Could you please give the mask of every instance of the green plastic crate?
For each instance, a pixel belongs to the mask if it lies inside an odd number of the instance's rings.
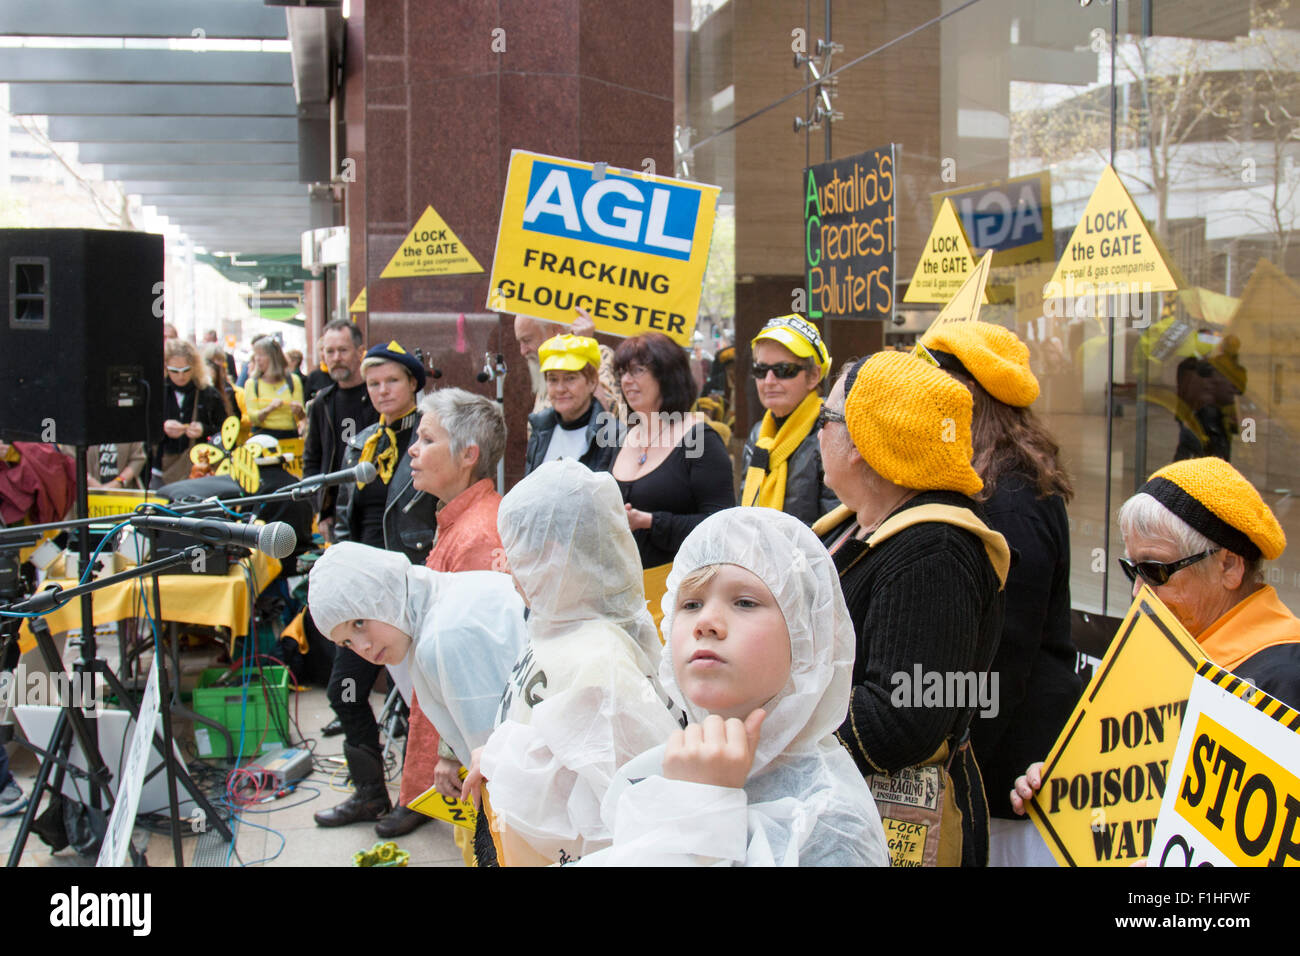
[[[270,719],[268,728],[268,707],[264,700],[263,681],[253,672],[247,689],[247,707],[244,723],[244,741],[241,758],[283,748],[289,742],[282,737],[281,729],[288,730],[289,724],[287,703],[289,676],[287,668],[275,666],[261,668],[270,697]],[[237,682],[231,686],[213,687],[213,683],[228,671],[224,668],[210,668],[202,671],[192,697],[193,710],[202,716],[218,722],[230,732],[234,747],[239,747],[242,705],[244,701],[243,687]],[[199,755],[205,758],[224,758],[228,757],[225,740],[220,734],[203,724],[196,721],[194,733]],[[237,670],[236,682],[241,678]]]

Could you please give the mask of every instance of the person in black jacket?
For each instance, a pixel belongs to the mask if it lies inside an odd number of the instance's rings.
[[[963,322],[936,327],[921,338],[921,344],[938,365],[972,391],[974,466],[985,484],[981,496],[989,525],[1001,533],[1018,556],[1007,578],[1004,624],[991,671],[999,675],[999,706],[996,714],[971,723],[971,743],[982,772],[990,805],[990,866],[1053,865],[1054,861],[1035,828],[1012,810],[1008,795],[1022,769],[1048,752],[1071,714],[1083,687],[1076,671],[1077,652],[1070,635],[1070,545],[1066,506],[1074,490],[1060,462],[1058,445],[1029,407],[1039,394],[1039,385],[1029,366],[1029,349],[1011,330],[986,322]]]
[[[525,475],[544,462],[563,457],[575,458],[593,471],[608,471],[622,442],[622,426],[596,396],[601,355],[598,343],[593,338],[563,334],[547,340],[539,349],[540,369],[545,379],[550,407],[529,416],[530,432],[525,461]]]
[[[796,314],[771,319],[752,341],[753,359],[752,371],[760,401],[766,410],[762,419],[753,426],[743,452],[744,483],[740,503],[774,508],[789,513],[809,525],[840,504],[833,492],[826,487],[815,425],[822,402],[817,388],[831,367],[831,358],[815,326]]]
[[[433,544],[437,500],[415,489],[407,451],[420,418],[415,401],[427,378],[421,363],[395,342],[370,348],[361,364],[372,406],[380,415],[379,421],[348,440],[342,467],[348,468],[363,460],[373,463],[378,473],[376,479],[361,487],[342,485],[336,505],[335,537],[402,553],[413,563],[422,563]],[[341,805],[313,815],[318,826],[336,826],[377,819],[392,809],[384,778],[377,726],[368,699],[382,665],[371,664],[345,647],[337,650],[327,694],[345,734],[344,752],[356,792]]]
[[[320,390],[308,406],[308,423],[303,452],[303,478],[341,470],[347,441],[379,420],[360,372],[363,350],[363,339],[359,328],[352,322],[340,319],[326,324],[321,339],[321,352],[328,367],[332,383]],[[335,517],[335,506],[338,490],[334,485],[320,489],[317,500],[318,526],[326,541],[330,540]]]
[[[162,424],[163,438],[155,449],[151,487],[155,488],[171,481],[189,478],[188,452],[192,445],[220,432],[226,413],[222,396],[208,384],[208,369],[194,345],[187,340],[175,338],[165,341],[164,359],[167,378],[163,398],[164,420]]]
[[[821,414],[819,438],[827,482],[844,504],[813,526],[833,556],[858,640],[849,712],[838,735],[873,788],[889,789],[889,775],[906,770],[922,779],[946,763],[952,780],[951,794],[961,818],[959,831],[951,812],[944,814],[941,845],[949,849],[960,835],[960,854],[941,854],[939,860],[981,867],[987,860],[988,813],[978,767],[966,731],[984,699],[920,699],[917,681],[928,682],[935,673],[946,686],[980,684],[994,655],[1002,621],[1001,583],[1010,557],[1004,540],[982,523],[981,509],[972,497],[983,485],[971,466],[970,428],[972,401],[967,390],[933,366],[899,352],[881,352],[852,366],[833,386]],[[911,511],[927,505],[948,506],[911,515]],[[919,522],[898,529],[907,516]],[[881,530],[870,548],[865,539]]]

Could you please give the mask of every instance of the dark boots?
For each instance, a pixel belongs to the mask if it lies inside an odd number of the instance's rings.
[[[317,825],[327,827],[341,826],[356,822],[377,820],[392,808],[384,777],[384,769],[381,756],[373,751],[345,744],[343,749],[355,790],[347,800],[333,808],[315,813],[314,818]]]
[[[389,839],[407,834],[432,820],[429,816],[399,805],[375,824],[375,830],[378,835],[384,838]]]

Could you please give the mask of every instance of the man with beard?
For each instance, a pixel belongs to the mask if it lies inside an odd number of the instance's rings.
[[[378,415],[372,407],[360,369],[364,348],[360,329],[349,320],[339,319],[326,324],[321,337],[321,352],[332,382],[318,393],[309,405],[308,424],[304,448],[304,478],[341,469],[348,440],[378,420]],[[318,494],[318,525],[323,536],[330,540],[334,516],[336,487],[325,487]]]

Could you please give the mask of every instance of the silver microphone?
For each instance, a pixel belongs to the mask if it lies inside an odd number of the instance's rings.
[[[190,518],[162,515],[138,515],[130,517],[132,527],[169,531],[198,539],[210,544],[230,543],[259,550],[277,559],[287,558],[297,546],[297,535],[291,525],[278,521],[259,526],[205,518]]]

